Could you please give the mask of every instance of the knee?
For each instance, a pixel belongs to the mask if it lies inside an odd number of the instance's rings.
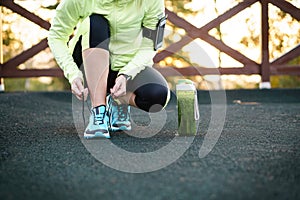
[[[152,99],[153,99],[151,107],[149,108],[149,112],[158,112],[162,110],[162,109],[166,107],[167,103],[169,102],[170,96],[170,92],[168,88],[163,86],[161,86],[155,90],[157,91],[153,90]]]
[[[151,85],[147,85],[147,90],[144,90],[145,93],[148,93],[143,97],[138,97],[137,95],[136,102],[137,106],[143,110],[147,112],[151,112],[153,113],[158,112],[165,108],[170,98],[170,92],[168,87],[156,84],[149,84]]]
[[[149,104],[148,112],[153,113],[159,112],[164,109],[167,105],[169,101],[170,97],[170,93],[168,91],[167,95],[165,92],[164,95],[165,97],[160,99],[160,100],[156,102],[152,102],[152,104]]]

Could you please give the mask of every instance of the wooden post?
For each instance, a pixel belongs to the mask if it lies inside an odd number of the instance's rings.
[[[270,74],[269,47],[269,30],[268,11],[268,1],[266,0],[260,0],[261,2],[262,10],[261,16],[262,14],[262,28],[261,32],[262,36],[262,52],[261,71],[261,78],[260,89],[269,89],[271,88],[270,79]]]

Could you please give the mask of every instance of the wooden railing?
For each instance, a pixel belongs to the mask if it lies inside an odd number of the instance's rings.
[[[282,75],[286,74],[293,75],[300,75],[300,65],[290,66],[286,63],[300,56],[300,44],[297,45],[291,50],[275,60],[271,61],[269,57],[270,53],[269,46],[269,17],[268,10],[269,4],[273,4],[299,21],[300,21],[300,9],[294,6],[290,3],[284,0],[244,0],[223,14],[219,16],[202,27],[198,28],[176,14],[167,9],[168,19],[174,25],[185,30],[187,34],[181,40],[168,46],[154,57],[154,62],[157,63],[167,57],[175,53],[194,40],[198,38],[208,43],[227,55],[241,63],[244,67],[218,68],[192,67],[178,68],[170,67],[156,68],[165,76],[174,76],[179,73],[185,76],[189,75],[228,74],[246,74],[244,75],[259,74],[262,78],[262,82],[269,82],[271,75]],[[212,29],[218,27],[219,25],[257,2],[261,4],[262,25],[261,29],[262,47],[261,53],[262,61],[258,63],[252,60],[242,53],[232,48],[209,34],[207,33]],[[39,43],[4,63],[0,63],[0,77],[26,77],[49,76],[60,77],[64,75],[59,68],[51,69],[31,69],[21,70],[17,69],[18,66],[41,51],[47,48],[47,42],[44,38]],[[8,8],[47,30],[50,28],[50,23],[37,16],[10,0],[1,0],[1,5]]]

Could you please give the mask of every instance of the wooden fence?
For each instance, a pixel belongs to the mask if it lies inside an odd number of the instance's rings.
[[[300,21],[300,9],[285,0],[244,0],[223,14],[219,16],[202,27],[198,28],[176,14],[167,9],[168,19],[174,25],[185,30],[186,34],[181,40],[172,44],[157,54],[154,58],[154,62],[156,63],[173,54],[194,40],[198,38],[208,43],[227,55],[241,63],[244,67],[219,68],[215,69],[211,68],[199,67],[196,68],[192,66],[183,68],[166,67],[162,68],[156,68],[165,76],[174,76],[179,73],[185,76],[189,75],[228,74],[243,75],[259,74],[262,78],[262,82],[270,82],[270,75],[300,75],[300,65],[295,66],[291,66],[286,63],[300,56],[300,44],[297,45],[291,50],[275,60],[270,61],[269,54],[269,15],[268,10],[269,4],[273,4],[284,12],[288,13],[294,18]],[[262,48],[261,52],[262,62],[258,63],[252,60],[242,53],[230,47],[223,42],[208,34],[210,30],[219,26],[219,25],[257,2],[261,4],[261,25]],[[45,76],[62,77],[63,73],[59,68],[49,69],[31,69],[21,70],[16,68],[21,64],[41,51],[48,47],[46,38],[32,47],[4,63],[0,63],[0,77],[4,78],[9,77],[34,77]],[[51,27],[49,23],[15,3],[13,0],[1,0],[1,5],[6,7],[47,30]]]

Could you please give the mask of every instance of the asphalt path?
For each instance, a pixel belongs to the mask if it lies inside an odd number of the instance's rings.
[[[81,102],[75,101],[70,92],[4,93],[0,93],[0,143],[1,147],[0,168],[0,199],[135,199],[262,199],[300,199],[300,90],[261,90],[199,91],[200,118],[197,136],[176,136],[177,120],[176,98],[173,96],[165,112],[153,115],[132,109],[133,130],[130,134],[125,132],[113,133],[111,140],[83,140],[81,130],[83,126]],[[212,143],[217,142],[206,156],[199,157],[199,151],[207,141]],[[210,138],[206,137],[212,131],[220,132],[220,138],[217,134]],[[87,107],[85,103],[85,118],[88,118]],[[225,94],[225,101],[218,96]]]

